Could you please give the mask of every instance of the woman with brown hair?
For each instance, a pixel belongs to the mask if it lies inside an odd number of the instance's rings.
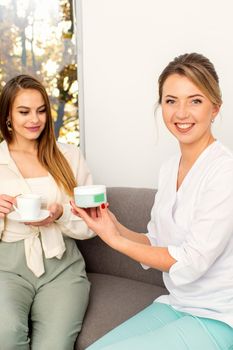
[[[195,53],[178,56],[164,69],[159,78],[159,100],[165,125],[178,141],[181,152],[165,162],[160,171],[158,189],[152,211],[147,234],[141,234],[132,231],[121,225],[104,204],[97,211],[92,209],[87,211],[76,207],[74,201],[72,211],[81,218],[111,247],[139,262],[146,268],[150,267],[163,271],[163,279],[169,293],[156,299],[154,303],[115,329],[87,349],[94,350],[104,349],[113,350],[143,350],[195,350],[199,349],[212,350],[226,350],[233,349],[233,200],[233,154],[220,142],[214,138],[211,127],[220,109],[222,102],[218,79],[213,65],[205,56]]]
[[[1,132],[4,140],[0,145],[0,295],[0,348],[7,350],[72,349],[77,335],[81,328],[83,317],[87,306],[89,293],[89,283],[85,271],[85,264],[74,240],[90,238],[93,234],[84,222],[73,215],[70,211],[69,201],[73,194],[73,188],[78,185],[92,184],[91,175],[81,154],[76,146],[56,143],[49,101],[45,88],[37,79],[27,75],[21,75],[12,79],[4,86],[0,98],[0,120]],[[24,222],[12,214],[13,207],[16,203],[16,198],[20,193],[27,194],[39,194],[42,198],[42,208],[47,215],[36,220]],[[31,328],[29,333],[29,319]]]

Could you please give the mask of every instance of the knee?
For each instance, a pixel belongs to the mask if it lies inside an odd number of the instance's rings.
[[[74,348],[74,345],[81,327],[81,324],[78,329],[74,328],[68,328],[64,324],[63,330],[58,324],[57,327],[49,327],[49,325],[47,329],[43,329],[37,330],[39,329],[32,328],[31,344],[31,350],[55,350],[53,349],[60,350],[70,350]]]
[[[0,323],[0,349],[3,349],[1,346],[4,344],[4,350],[13,350],[20,349],[24,350],[28,349],[28,342],[29,344],[28,335],[28,329],[27,325],[24,325],[21,320],[17,319],[17,317],[5,317]]]
[[[75,340],[73,337],[69,338],[66,334],[66,337],[52,337],[51,335],[46,337],[43,337],[43,339],[32,339],[31,346],[31,350],[55,350],[53,349],[60,350],[70,350],[74,348],[74,345],[76,338],[75,336]]]

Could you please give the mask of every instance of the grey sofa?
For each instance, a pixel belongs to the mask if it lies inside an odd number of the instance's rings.
[[[167,294],[162,278],[162,273],[154,269],[144,270],[140,264],[117,252],[110,248],[97,237],[92,239],[83,241],[77,241],[78,246],[83,255],[86,262],[86,267],[91,285],[91,289],[89,305],[84,320],[82,330],[75,345],[75,350],[84,350],[91,344],[109,331],[153,302],[156,297],[162,294]],[[147,224],[150,218],[150,214],[156,192],[152,189],[116,187],[107,189],[108,202],[110,203],[110,209],[116,216],[120,222],[129,228],[138,232],[146,232]]]

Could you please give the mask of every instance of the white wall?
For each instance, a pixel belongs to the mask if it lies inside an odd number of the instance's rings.
[[[169,61],[179,54],[196,51],[204,54],[212,60],[220,77],[220,84],[222,89],[224,102],[221,115],[214,128],[219,130],[215,134],[227,145],[233,149],[233,118],[231,104],[233,93],[232,81],[233,73],[233,63],[232,36],[233,28],[231,0],[197,0],[193,1],[183,0],[169,0],[165,1],[149,0],[77,0],[81,5],[82,27],[82,42],[79,47],[79,61],[83,76],[83,83],[80,87],[83,91],[83,101],[82,110],[84,118],[82,141],[85,141],[85,155],[96,182],[112,186],[126,186],[155,187],[157,183],[158,170],[163,160],[178,149],[176,142],[165,129],[161,121],[161,116],[157,115],[157,126],[154,117],[154,106],[157,96],[157,80],[161,71]]]

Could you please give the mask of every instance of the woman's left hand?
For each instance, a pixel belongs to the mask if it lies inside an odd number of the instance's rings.
[[[71,206],[71,210],[73,214],[82,218],[86,223],[89,228],[93,231],[106,243],[113,248],[116,248],[117,243],[121,237],[121,236],[116,224],[116,219],[108,209],[106,204],[103,204],[97,208],[93,208],[83,209],[76,206],[74,200],[70,201]]]
[[[37,222],[29,222],[25,223],[26,225],[37,226],[35,227],[42,226],[48,226],[53,223],[54,223],[54,221],[60,218],[63,213],[63,207],[62,205],[57,203],[52,203],[48,208],[48,209],[50,212],[49,216],[45,219],[41,221]]]

